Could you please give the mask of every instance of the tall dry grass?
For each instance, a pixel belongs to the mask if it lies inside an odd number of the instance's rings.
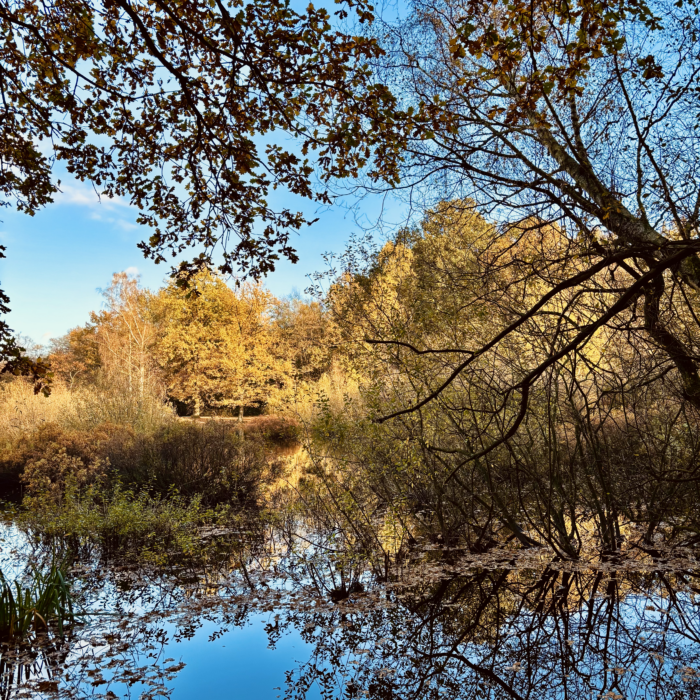
[[[361,411],[364,405],[360,381],[338,365],[333,365],[330,370],[322,375],[318,382],[300,387],[292,394],[288,398],[283,408],[284,412],[290,414],[306,428],[315,424],[326,414],[338,415],[350,412]]]
[[[70,392],[62,385],[57,385],[49,397],[34,394],[31,384],[20,377],[0,384],[0,434],[6,438],[14,438],[24,433],[31,432],[48,423],[62,423],[73,414],[75,407],[75,402]]]
[[[139,432],[149,432],[176,420],[174,409],[160,396],[126,391],[121,387],[105,383],[94,386],[70,389],[61,383],[56,383],[49,397],[34,394],[31,383],[22,378],[14,378],[0,384],[0,437],[11,440],[35,431],[44,425],[54,424],[67,429],[89,431],[105,423],[128,426]]]

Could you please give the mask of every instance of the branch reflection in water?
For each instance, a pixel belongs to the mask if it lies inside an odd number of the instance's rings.
[[[393,588],[378,609],[356,613],[344,610],[329,614],[290,613],[284,624],[304,630],[303,635],[316,646],[311,658],[288,675],[287,698],[300,698],[313,683],[321,684],[332,697],[368,697],[377,699],[492,698],[695,698],[698,692],[697,670],[700,657],[696,577],[679,573],[658,575],[587,572],[480,570],[427,587]],[[274,629],[280,635],[283,624]]]
[[[271,557],[268,545],[251,547],[219,570],[144,573],[131,568],[84,568],[81,580],[83,605],[98,613],[83,626],[77,626],[63,639],[36,639],[2,648],[2,697],[97,697],[190,697],[178,678],[197,676],[208,697],[227,697],[243,681],[241,674],[257,674],[271,686],[261,698],[363,698],[401,700],[495,698],[531,699],[598,698],[623,699],[648,698],[683,700],[698,697],[700,661],[700,576],[692,571],[626,571],[624,567],[574,571],[564,563],[539,566],[493,564],[480,566],[447,563],[433,552],[386,582],[373,577],[354,560],[352,573],[341,580],[338,563],[322,567],[307,549]],[[238,664],[233,650],[230,663],[221,668],[222,650],[215,654],[199,653],[214,643],[238,650],[263,625],[272,651],[260,655],[259,667]],[[271,654],[280,654],[286,671],[286,685],[272,678],[267,667]]]

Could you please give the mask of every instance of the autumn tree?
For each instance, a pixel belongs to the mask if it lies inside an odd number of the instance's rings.
[[[97,329],[95,325],[87,324],[72,329],[65,335],[51,340],[48,361],[56,377],[71,388],[79,384],[94,384],[101,366],[100,350],[97,338]]]
[[[428,212],[419,225],[399,231],[395,239],[373,248],[359,246],[348,251],[344,272],[331,287],[327,295],[327,303],[341,334],[343,353],[357,370],[382,388],[382,405],[374,409],[388,413],[390,405],[397,408],[429,391],[436,381],[446,381],[461,362],[461,348],[477,347],[486,342],[507,323],[513,312],[512,298],[505,304],[503,290],[510,288],[511,296],[523,295],[518,280],[507,280],[491,266],[484,264],[500,243],[501,253],[508,247],[496,228],[475,211],[471,202],[444,202]],[[441,407],[454,402],[460,393],[465,397],[485,389],[483,362],[475,362],[474,370],[457,377],[443,398],[435,397]],[[483,357],[486,365],[498,361],[503,374],[509,357],[522,351],[503,345],[498,356]],[[509,344],[523,345],[513,337]]]
[[[268,206],[268,193],[277,186],[326,202],[330,194],[314,187],[313,166],[320,167],[321,180],[363,175],[368,186],[410,192],[412,203],[470,198],[510,236],[509,226],[525,221],[556,225],[588,268],[558,282],[553,295],[590,280],[604,267],[622,283],[612,293],[595,290],[598,314],[581,327],[564,321],[554,326],[552,341],[508,391],[508,405],[525,412],[530,390],[551,367],[587,342],[597,330],[632,309],[630,332],[644,337],[665,356],[654,376],[673,376],[686,400],[700,407],[699,351],[689,324],[679,331],[670,318],[692,319],[700,281],[698,250],[698,61],[697,0],[505,3],[482,0],[414,0],[396,21],[374,22],[370,6],[348,2],[338,18],[357,17],[359,29],[354,35],[338,30],[326,10],[310,7],[299,13],[282,0],[262,0],[239,6],[188,0],[182,3],[83,2],[39,3],[1,3],[3,50],[2,188],[9,200],[30,214],[49,202],[57,189],[51,171],[57,158],[78,178],[88,180],[108,196],[122,195],[141,210],[140,221],[154,228],[142,251],[158,261],[191,245],[203,247],[202,255],[181,268],[189,274],[208,264],[215,246],[225,244],[222,273],[239,266],[256,276],[272,269],[279,255],[296,258],[288,235],[306,222],[300,213]],[[440,380],[405,410],[417,410],[447,387]],[[542,258],[530,274],[557,277]],[[469,369],[473,348],[462,348],[461,372]],[[294,135],[299,149],[289,149],[276,135]],[[254,135],[273,138],[263,149]],[[528,226],[517,235],[529,236],[536,226]],[[543,308],[534,304],[526,318]]]
[[[152,293],[140,287],[138,278],[122,272],[113,274],[111,285],[102,291],[106,309],[91,314],[91,323],[96,331],[96,341],[99,349],[101,369],[107,381],[119,386],[125,391],[142,399],[145,395],[156,394],[160,391],[160,380],[158,368],[152,353],[157,331],[154,315],[154,302]]]
[[[617,313],[613,322],[598,325],[585,341],[548,365],[526,390],[525,401],[513,399],[514,390],[553,349],[565,323],[579,331],[600,318],[602,296],[622,294],[631,279],[620,270],[612,271],[602,265],[591,275],[587,259],[577,256],[578,242],[565,236],[557,226],[526,220],[504,232],[473,211],[468,202],[448,202],[428,212],[418,227],[400,232],[394,240],[372,250],[351,250],[349,261],[366,260],[363,267],[348,268],[330,289],[327,303],[337,319],[352,365],[362,372],[364,401],[370,417],[356,429],[339,415],[332,452],[338,459],[338,489],[352,482],[355,500],[369,499],[373,509],[390,508],[420,514],[425,527],[444,542],[464,541],[476,551],[514,537],[521,545],[545,544],[559,555],[575,559],[590,541],[593,527],[597,543],[610,552],[620,549],[622,523],[636,523],[642,546],[650,546],[659,530],[671,540],[686,527],[695,532],[699,413],[682,394],[665,351],[651,343],[633,305]],[[672,296],[659,300],[670,332],[698,344],[698,330],[691,317],[674,314]],[[683,526],[673,533],[662,525],[670,517]],[[360,480],[350,472],[362,468]],[[561,285],[573,277],[579,284]]]
[[[298,382],[311,382],[317,380],[330,366],[334,347],[338,344],[337,329],[320,301],[313,299],[305,299],[298,295],[291,295],[285,298],[273,300],[271,310],[272,330],[275,340],[276,352],[289,360],[292,378]]]
[[[0,3],[1,49],[0,189],[7,204],[31,215],[51,202],[61,186],[53,174],[58,160],[76,178],[90,182],[101,195],[124,197],[140,211],[139,222],[152,227],[152,235],[140,245],[144,253],[159,262],[191,245],[205,251],[182,269],[191,272],[207,264],[215,247],[223,246],[222,273],[240,268],[256,277],[273,269],[280,256],[297,260],[289,235],[307,223],[302,213],[267,203],[270,191],[281,186],[300,196],[328,202],[326,189],[314,187],[312,151],[326,170],[342,175],[353,173],[367,161],[374,134],[356,112],[355,103],[366,98],[376,121],[393,99],[383,86],[372,81],[367,61],[381,52],[374,39],[345,33],[335,26],[350,14],[363,22],[371,21],[371,9],[361,1],[342,2],[334,18],[325,8],[308,7],[300,12],[284,0],[257,0],[251,3],[194,1],[137,3],[130,0],[4,1]],[[0,326],[0,348],[5,359],[15,358],[6,370],[20,370],[19,353],[5,325]],[[296,138],[298,147],[288,147],[287,136]]]
[[[184,290],[174,280],[158,296],[157,306],[160,319],[156,355],[165,374],[169,393],[173,398],[191,404],[195,416],[199,416],[205,407],[239,407],[239,418],[245,406],[258,406],[265,403],[287,379],[287,362],[274,353],[268,315],[272,300],[271,294],[258,284],[244,283],[234,292],[218,275],[204,270],[194,277],[190,286]]]
[[[516,275],[527,275],[542,292],[527,308],[516,308],[484,344],[414,346],[416,351],[455,359],[451,372],[438,372],[392,415],[420,410],[461,377],[468,381],[469,373],[530,322],[546,326],[549,334],[507,386],[493,386],[500,403],[505,436],[512,435],[525,415],[533,388],[555,367],[563,366],[604,327],[616,327],[653,357],[643,382],[673,381],[686,402],[700,408],[700,351],[697,316],[700,281],[700,188],[697,173],[700,151],[698,109],[700,37],[697,2],[641,2],[509,3],[474,0],[416,0],[403,18],[375,25],[386,55],[375,63],[378,73],[400,101],[402,108],[380,126],[383,142],[376,159],[388,158],[386,167],[367,168],[368,181],[379,187],[393,165],[413,202],[472,200],[481,213],[495,222],[504,241],[530,241],[534,251],[544,229],[557,232],[561,242],[529,260],[508,259]],[[482,262],[499,266],[506,258],[486,252]],[[405,339],[389,335],[368,340],[401,344]],[[610,284],[600,284],[602,271]],[[562,301],[553,312],[552,300]]]
[[[90,323],[74,328],[64,336],[51,340],[49,361],[55,375],[70,387],[79,384],[94,384],[102,380],[119,387],[123,391],[143,397],[148,391],[158,393],[158,369],[152,354],[156,330],[154,322],[152,293],[140,287],[138,278],[123,272],[114,274],[110,286],[102,291],[105,309],[90,313]]]

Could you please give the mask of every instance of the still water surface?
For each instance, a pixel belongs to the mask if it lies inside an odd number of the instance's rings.
[[[268,568],[231,569],[218,579],[183,582],[179,575],[137,572],[126,567],[85,566],[73,572],[82,607],[92,613],[64,640],[36,640],[33,649],[3,648],[1,697],[132,698],[169,697],[175,700],[202,698],[317,700],[321,698],[371,698],[375,700],[501,699],[562,700],[584,698],[689,700],[700,697],[700,576],[692,569],[654,571],[643,566],[574,570],[564,565],[528,565],[445,561],[432,552],[386,583],[364,575],[350,593],[339,594],[332,566],[324,572],[307,560],[282,557]],[[2,546],[2,567],[10,575],[16,575],[29,548],[19,533],[6,526]]]
[[[205,622],[193,639],[166,646],[167,655],[185,661],[186,665],[172,684],[172,700],[188,700],[200,697],[237,700],[274,700],[284,696],[286,671],[309,658],[313,646],[304,642],[297,630],[285,634],[272,648],[265,628],[270,614],[252,614],[245,624],[226,633],[215,641],[210,641],[210,636],[220,631],[217,622]],[[312,688],[306,697],[310,700],[318,700],[321,696],[317,688]]]

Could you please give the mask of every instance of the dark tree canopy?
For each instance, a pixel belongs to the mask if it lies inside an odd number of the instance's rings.
[[[139,222],[151,226],[153,235],[140,245],[145,255],[160,261],[193,245],[205,251],[182,267],[193,272],[204,264],[218,244],[224,251],[223,273],[237,269],[256,278],[272,270],[280,256],[297,261],[289,236],[307,222],[301,213],[285,208],[275,210],[268,201],[271,190],[279,188],[327,203],[329,195],[313,186],[311,150],[328,175],[345,176],[356,172],[367,162],[373,139],[372,120],[379,121],[393,101],[384,86],[371,84],[368,63],[381,53],[373,39],[350,35],[333,28],[331,14],[312,5],[299,12],[283,0],[154,2],[70,0],[9,0],[0,3],[0,188],[5,202],[30,215],[51,202],[59,187],[52,171],[57,160],[78,179],[91,182],[99,194],[123,197],[140,209]],[[362,24],[371,20],[371,6],[352,0],[341,3],[335,25],[352,13]]]
[[[327,194],[313,190],[311,162],[281,144],[289,134],[297,137],[300,152],[316,151],[327,173],[343,176],[364,165],[372,136],[359,121],[355,102],[374,103],[378,120],[389,94],[383,87],[369,84],[367,62],[380,54],[375,40],[352,36],[333,29],[328,11],[311,6],[299,13],[282,0],[225,3],[188,0],[180,3],[70,0],[66,2],[5,2],[0,5],[2,29],[2,189],[7,202],[30,214],[50,202],[57,188],[51,172],[56,159],[64,161],[67,170],[108,196],[124,196],[141,210],[139,221],[155,230],[142,251],[157,260],[192,243],[208,249],[233,237],[238,240],[228,249],[224,272],[240,266],[255,276],[272,269],[279,254],[296,259],[288,236],[305,222],[302,213],[272,209],[267,200],[272,188],[283,187],[296,194],[327,201]],[[349,2],[363,20],[371,17],[365,5]],[[47,156],[42,140],[52,145]]]
[[[400,174],[406,188],[430,180],[433,185],[440,183],[439,198],[451,191],[473,196],[481,209],[496,212],[501,220],[536,215],[550,223],[556,222],[587,233],[603,228],[623,244],[663,246],[671,227],[682,240],[697,235],[700,212],[698,157],[700,153],[700,20],[697,2],[557,2],[507,3],[476,0],[416,0],[407,21],[383,28],[387,58],[382,60],[383,76],[404,105]]]

